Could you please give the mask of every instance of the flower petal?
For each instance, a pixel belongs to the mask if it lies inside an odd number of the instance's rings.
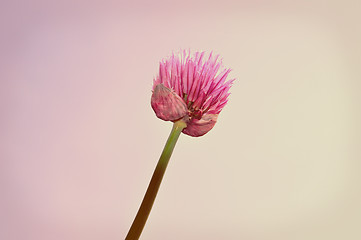
[[[205,134],[213,128],[217,120],[218,114],[203,114],[202,118],[198,120],[198,119],[193,118],[187,123],[187,127],[183,129],[183,133],[194,137],[198,137],[203,135]]]

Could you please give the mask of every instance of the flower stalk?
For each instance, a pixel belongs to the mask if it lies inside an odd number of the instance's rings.
[[[128,233],[125,240],[135,240],[139,239],[146,222],[149,215],[158,191],[163,177],[170,158],[176,143],[182,130],[188,125],[182,120],[177,120],[174,124],[171,132],[169,136],[159,160],[152,177],[138,212]]]

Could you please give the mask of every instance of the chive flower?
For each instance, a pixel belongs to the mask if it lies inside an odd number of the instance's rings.
[[[193,56],[189,52],[183,51],[178,54],[165,59],[160,62],[159,75],[153,80],[153,91],[151,99],[151,105],[157,117],[165,121],[170,121],[174,122],[173,127],[156,167],[142,202],[137,214],[126,237],[126,240],[137,240],[140,236],[150,213],[152,207],[158,191],[171,155],[181,132],[194,137],[202,136],[213,128],[217,120],[219,114],[228,101],[229,90],[234,80],[226,80],[230,70],[223,67],[218,55],[214,57],[211,52],[207,57],[205,52],[196,52]]]
[[[151,99],[151,105],[158,118],[167,121],[176,121],[181,119],[188,125],[181,131],[186,134],[195,137],[201,136],[205,134],[213,128],[217,120],[218,115],[227,103],[230,89],[234,79],[226,81],[228,75],[231,70],[223,67],[218,55],[214,56],[211,52],[207,57],[205,52],[197,52],[193,55],[184,51],[176,55],[174,54],[170,57],[161,61],[158,76],[154,79],[153,86],[153,93]]]

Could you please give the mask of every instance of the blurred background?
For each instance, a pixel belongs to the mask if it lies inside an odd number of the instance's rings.
[[[141,239],[274,240],[357,240],[361,239],[361,95],[361,56],[360,1],[321,1],[205,1],[87,1],[83,0],[61,1],[4,1],[0,3],[0,231],[0,240],[73,240],[124,239],[135,216],[172,125],[157,118],[150,106],[151,87],[161,59],[180,49],[212,51],[221,55],[225,66],[233,69],[230,77],[236,79],[229,102],[220,115],[214,129],[203,137],[194,138],[181,134]]]

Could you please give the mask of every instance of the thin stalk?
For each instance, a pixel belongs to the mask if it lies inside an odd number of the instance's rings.
[[[176,143],[182,130],[186,127],[186,123],[181,120],[175,122],[172,129],[159,160],[152,177],[140,207],[131,227],[127,235],[125,240],[138,240],[141,234],[151,210],[158,191],[167,166],[172,153]]]

